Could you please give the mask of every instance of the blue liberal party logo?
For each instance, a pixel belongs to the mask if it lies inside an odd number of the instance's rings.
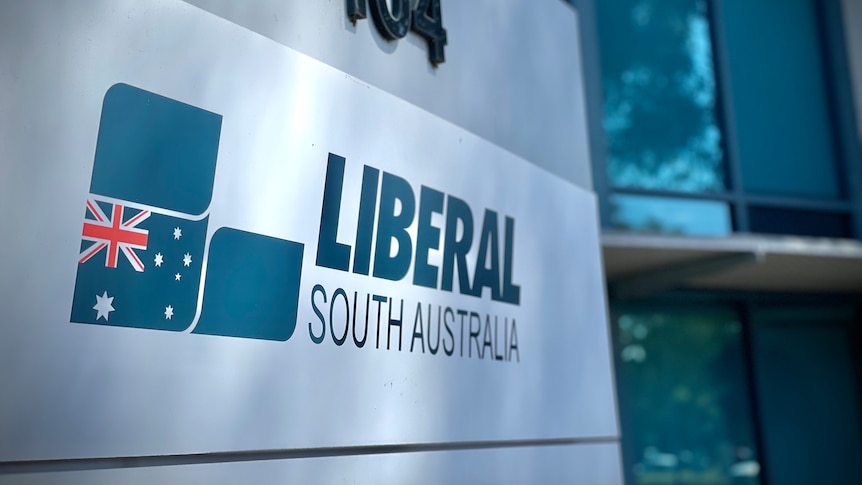
[[[208,241],[207,231],[222,119],[220,115],[125,84],[111,86],[104,98],[90,191],[86,204],[78,269],[71,313],[71,322],[175,331],[184,331],[196,322],[193,333],[285,341],[294,333],[296,321],[303,250],[302,244],[229,228],[219,228]]]

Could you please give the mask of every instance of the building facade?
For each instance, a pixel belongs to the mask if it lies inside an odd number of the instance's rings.
[[[585,39],[586,76],[590,100],[593,178],[602,206],[602,242],[613,336],[626,483],[858,483],[860,449],[860,248],[860,127],[862,10],[856,1],[622,1],[578,2]]]

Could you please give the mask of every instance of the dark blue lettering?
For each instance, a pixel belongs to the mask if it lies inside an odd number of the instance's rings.
[[[326,332],[325,333],[326,327],[324,316],[319,309],[315,301],[314,297],[316,293],[322,293],[323,297],[323,303],[327,302],[326,292],[323,286],[317,283],[313,288],[311,294],[311,302],[314,313],[315,313],[320,321],[322,330],[319,336],[314,335],[312,328],[312,322],[308,323],[310,339],[316,344],[320,344],[324,340]]]
[[[472,288],[472,294],[481,298],[483,288],[488,287],[491,291],[491,298],[496,301],[500,300],[499,248],[497,213],[486,209],[482,229]]]
[[[438,268],[428,263],[429,249],[438,249],[440,241],[440,229],[431,225],[432,213],[442,214],[444,199],[444,194],[428,187],[422,186],[420,192],[420,198],[416,247],[413,281],[414,285],[432,288],[437,288]]]
[[[520,286],[512,283],[513,262],[514,228],[514,219],[506,216],[505,227],[504,259],[503,274],[503,292],[501,301],[514,304],[519,306],[520,300]]]
[[[319,230],[316,264],[320,266],[344,271],[348,271],[351,248],[347,245],[336,242],[342,194],[345,161],[343,157],[330,153],[328,159]]]
[[[390,280],[400,280],[405,276],[410,267],[412,252],[412,241],[406,230],[413,222],[415,207],[415,198],[409,183],[403,178],[384,172],[382,181],[375,253],[373,276]],[[397,252],[394,257],[390,255],[393,238],[397,241]],[[395,214],[396,201],[400,202],[401,206],[399,214]]]
[[[379,170],[366,165],[363,170],[356,238],[354,249],[353,273],[368,275],[369,271],[374,220],[376,207]]]
[[[473,222],[471,210],[467,204],[462,200],[450,195],[447,198],[446,221],[444,240],[441,290],[452,291],[455,265],[457,265],[460,293],[470,295],[470,285],[467,267],[466,256],[471,247],[473,235]],[[462,238],[457,240],[458,221],[461,221],[463,228]]]

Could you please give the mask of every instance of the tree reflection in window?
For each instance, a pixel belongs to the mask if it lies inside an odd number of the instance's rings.
[[[744,360],[741,326],[734,313],[723,308],[706,306],[696,309],[622,308],[618,305],[611,310],[615,324],[614,343],[624,456],[628,482],[635,484],[755,485],[759,483],[760,464],[757,456]]]
[[[597,3],[605,113],[604,124],[608,142],[608,175],[613,186],[697,192],[724,191],[726,183],[720,130],[715,115],[716,91],[709,23],[706,0],[603,0]]]

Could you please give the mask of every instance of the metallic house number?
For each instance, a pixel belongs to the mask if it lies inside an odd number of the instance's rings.
[[[445,61],[444,48],[447,42],[446,31],[443,27],[440,6],[440,0],[418,0],[415,9],[410,9],[411,0],[347,0],[347,15],[352,22],[367,18],[368,4],[370,2],[372,17],[377,29],[382,36],[389,40],[395,40],[403,38],[411,30],[423,37],[427,41],[429,52],[429,61],[435,66]],[[388,4],[391,3],[391,10]]]

